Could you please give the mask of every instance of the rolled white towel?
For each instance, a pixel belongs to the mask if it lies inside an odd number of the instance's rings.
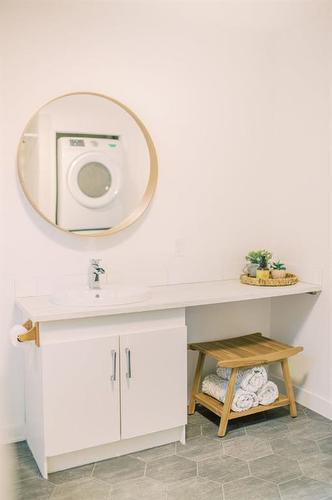
[[[248,410],[253,407],[258,406],[258,400],[257,395],[253,392],[249,392],[240,388],[235,391],[234,397],[232,403],[231,409],[236,412],[240,412]]]
[[[268,381],[257,393],[258,400],[259,404],[263,405],[267,405],[271,404],[278,398],[279,394],[278,388],[276,384],[272,381]]]
[[[267,383],[268,377],[267,370],[265,366],[255,366],[257,367],[240,369],[238,375],[237,380],[237,384],[239,384],[243,390],[250,392],[257,392],[261,388]],[[217,375],[225,380],[229,380],[232,368],[227,368],[217,367]]]
[[[222,402],[224,402],[228,384],[228,381],[221,379],[218,375],[214,374],[210,374],[204,378],[202,385],[202,391],[207,394]],[[245,391],[237,386],[235,387],[235,391],[231,408],[234,411],[239,412],[247,410],[254,406],[258,406],[258,401],[257,397],[255,393]]]
[[[267,383],[268,379],[267,371],[264,366],[258,366],[245,370],[242,376],[241,383],[241,388],[247,391],[256,393],[259,390]]]
[[[216,374],[210,374],[205,377],[202,384],[202,391],[207,394],[222,402],[224,401],[227,388],[228,382],[222,379]]]
[[[232,370],[231,368],[217,367],[216,372],[219,377],[225,380],[229,380],[231,375]],[[237,383],[239,386],[243,375],[244,370],[243,369],[239,369],[237,379]]]

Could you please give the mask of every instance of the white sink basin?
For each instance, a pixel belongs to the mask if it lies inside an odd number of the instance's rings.
[[[98,289],[93,289],[85,288],[69,290],[53,294],[50,298],[50,300],[53,304],[60,305],[76,306],[99,307],[126,304],[128,303],[139,302],[147,298],[149,294],[149,288],[141,286],[111,285]]]

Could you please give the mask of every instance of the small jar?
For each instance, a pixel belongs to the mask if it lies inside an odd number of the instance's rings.
[[[270,271],[267,269],[257,269],[256,276],[256,278],[261,279],[265,279],[263,280],[269,279],[270,275]]]
[[[286,277],[286,270],[284,269],[273,269],[271,272],[273,280],[274,279],[281,279]]]
[[[246,267],[246,271],[249,276],[252,277],[256,277],[257,269],[259,265],[255,263],[249,263]]]

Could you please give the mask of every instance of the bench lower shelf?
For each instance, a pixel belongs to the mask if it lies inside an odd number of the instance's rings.
[[[229,415],[229,419],[233,419],[261,412],[280,407],[285,406],[290,404],[289,398],[286,395],[280,394],[279,395],[278,399],[273,403],[269,405],[259,405],[248,410],[241,412],[237,412],[231,411]],[[195,401],[199,403],[217,415],[221,417],[223,410],[223,403],[208,395],[204,393],[197,393],[195,396]]]

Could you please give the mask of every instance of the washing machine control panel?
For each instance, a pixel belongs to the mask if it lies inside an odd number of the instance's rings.
[[[73,138],[71,138],[70,141],[70,146],[84,147],[85,145],[85,143],[83,139]]]

